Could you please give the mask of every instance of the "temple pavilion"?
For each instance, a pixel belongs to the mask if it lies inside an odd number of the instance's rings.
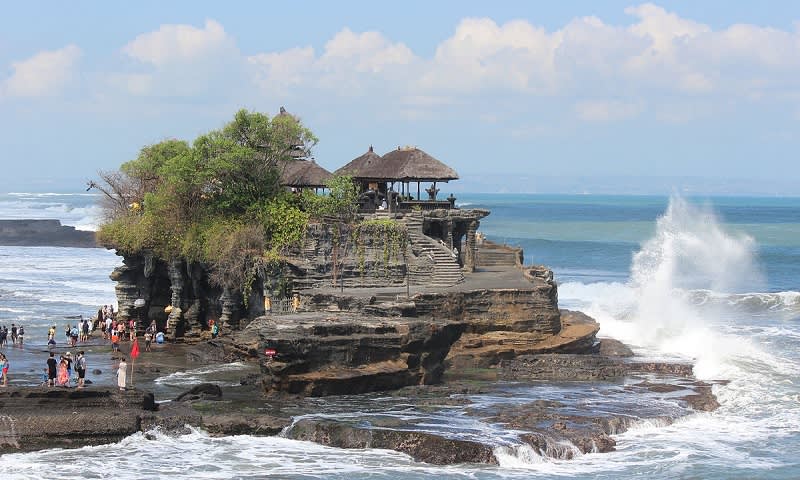
[[[448,200],[443,200],[438,197],[439,189],[436,184],[460,178],[455,170],[418,148],[414,147],[400,147],[381,156],[370,146],[367,152],[335,171],[335,175],[349,175],[360,185],[360,211],[369,212],[383,207],[391,211],[406,211],[416,207],[423,210],[444,209],[455,208],[455,198],[451,196]],[[422,190],[422,183],[429,183],[428,188]]]
[[[476,233],[480,220],[490,212],[483,210],[460,210],[455,203],[456,198],[451,194],[446,198],[440,198],[438,185],[460,178],[455,170],[417,147],[399,147],[381,156],[370,145],[369,150],[334,172],[334,175],[349,175],[359,184],[359,212],[364,215],[397,215],[404,219],[408,225],[412,241],[419,243],[429,243],[450,253],[452,260],[466,271],[474,271],[476,251]],[[447,261],[446,258],[439,258],[436,262]],[[423,190],[423,184],[429,185]]]

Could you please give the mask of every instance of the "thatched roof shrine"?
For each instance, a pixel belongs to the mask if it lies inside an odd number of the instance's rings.
[[[396,181],[407,182],[447,181],[459,178],[457,172],[446,165],[420,149],[413,147],[400,147],[381,156],[377,155],[370,146],[369,151],[355,159],[335,172],[336,175],[350,175],[359,180],[390,182]]]
[[[291,187],[307,187],[322,188],[326,187],[327,181],[332,177],[331,173],[311,160],[286,160],[278,163],[277,167],[281,173],[280,178],[281,185]]]
[[[383,160],[381,156],[374,152],[373,146],[370,145],[368,151],[364,154],[356,158],[344,166],[336,170],[334,174],[338,176],[343,175],[348,175],[358,179],[371,180],[387,180],[383,177],[375,176],[378,171],[381,167]]]

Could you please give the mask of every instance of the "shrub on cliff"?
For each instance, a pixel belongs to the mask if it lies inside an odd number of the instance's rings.
[[[241,288],[240,278],[230,273],[238,268],[252,266],[269,251],[280,252],[301,239],[309,215],[301,210],[301,202],[280,187],[277,166],[281,161],[290,161],[299,148],[307,154],[317,140],[297,119],[289,115],[279,115],[271,119],[265,114],[240,110],[228,124],[198,137],[192,142],[170,139],[142,148],[136,159],[123,164],[117,172],[100,172],[101,182],[89,182],[90,188],[96,188],[103,193],[104,224],[98,230],[98,237],[103,244],[129,254],[150,250],[163,259],[178,258],[207,262],[221,273],[214,278],[222,287]]]

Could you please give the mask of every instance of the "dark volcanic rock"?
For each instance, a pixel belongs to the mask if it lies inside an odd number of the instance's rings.
[[[708,412],[716,410],[720,406],[715,396],[712,391],[712,385],[701,382],[694,383],[694,390],[696,393],[684,396],[682,400],[686,401],[689,406],[695,410]]]
[[[599,349],[597,353],[601,355],[607,356],[628,357],[632,357],[634,354],[632,350],[625,344],[615,339],[609,338],[602,338],[599,342]]]
[[[610,380],[623,377],[633,373],[646,373],[674,375],[683,377],[692,378],[692,364],[661,362],[643,362],[628,360],[621,357],[611,357],[602,355],[548,354],[539,355],[525,355],[501,362],[497,377],[506,380]]]
[[[203,383],[193,387],[189,390],[182,393],[175,398],[176,402],[200,400],[218,400],[222,399],[223,393],[220,386],[212,383]]]
[[[153,394],[130,389],[122,393],[116,389],[100,388],[70,389],[39,387],[10,387],[0,391],[0,410],[3,414],[0,418],[0,452],[37,450],[42,448],[69,447],[107,443],[117,441],[140,430],[141,417],[156,409]]]
[[[328,420],[302,419],[294,424],[286,433],[289,438],[314,442],[340,448],[376,448],[389,449],[405,453],[418,461],[441,465],[469,463],[498,464],[491,447],[473,441],[453,439],[426,432],[415,431],[372,429],[362,428]]]
[[[229,414],[203,415],[202,420],[203,428],[211,434],[220,435],[276,435],[291,424],[291,419],[255,414],[233,413]]]
[[[526,355],[501,362],[498,378],[505,380],[584,380],[609,380],[623,377],[628,371],[623,362],[607,357],[596,355],[555,354],[542,354],[540,355]]]

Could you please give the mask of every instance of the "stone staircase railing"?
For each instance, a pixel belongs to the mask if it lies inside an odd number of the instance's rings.
[[[411,285],[446,286],[451,286],[462,282],[464,278],[461,267],[449,249],[438,241],[423,234],[423,222],[421,214],[417,213],[406,215],[405,219],[412,248],[416,250],[419,256],[424,261],[426,257],[433,265],[432,272],[409,265],[409,279]]]

